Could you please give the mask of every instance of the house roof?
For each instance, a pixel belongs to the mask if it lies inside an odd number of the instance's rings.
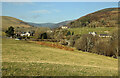
[[[100,34],[100,36],[108,36],[108,34]]]
[[[97,34],[97,32],[89,32],[90,34],[94,33]]]

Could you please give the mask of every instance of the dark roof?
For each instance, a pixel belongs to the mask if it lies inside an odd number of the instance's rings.
[[[22,34],[25,34],[27,32],[22,32]]]
[[[108,36],[108,34],[100,34],[100,36]]]

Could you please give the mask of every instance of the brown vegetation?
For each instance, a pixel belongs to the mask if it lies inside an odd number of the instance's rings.
[[[55,43],[49,43],[38,41],[35,43],[46,46],[51,47],[57,48],[70,51],[74,51],[74,49],[69,47],[65,46]]]

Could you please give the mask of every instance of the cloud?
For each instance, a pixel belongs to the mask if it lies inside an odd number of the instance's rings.
[[[19,16],[20,19],[29,19],[29,17],[27,16],[22,15],[24,16]]]
[[[54,12],[58,13],[62,11],[55,9],[50,10],[52,11],[46,10],[38,10],[32,11],[32,13],[45,14],[56,13]]]
[[[40,17],[40,15],[35,15],[31,16],[32,19],[36,19]]]
[[[38,15],[26,16],[25,15],[19,16],[19,18],[24,19],[30,20],[31,19],[37,19],[41,17],[41,16],[37,14]]]
[[[61,11],[57,9],[53,9],[53,11],[58,13],[61,12]]]
[[[32,11],[32,13],[36,13],[43,14],[47,14],[52,13],[50,11],[46,10],[35,10],[37,11]]]

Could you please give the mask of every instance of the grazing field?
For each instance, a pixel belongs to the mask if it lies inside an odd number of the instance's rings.
[[[94,28],[85,27],[81,28],[73,28],[67,29],[75,33],[76,34],[88,34],[90,32],[97,32],[97,34],[109,34],[118,28],[116,27],[98,27]]]
[[[100,55],[98,55],[90,53],[78,51],[77,50],[73,51],[68,51],[60,49],[49,47],[44,46],[39,44],[27,42],[28,41],[16,41],[12,39],[5,39],[4,37],[2,44],[2,72],[3,76],[117,76],[118,74],[118,60],[113,58]]]

